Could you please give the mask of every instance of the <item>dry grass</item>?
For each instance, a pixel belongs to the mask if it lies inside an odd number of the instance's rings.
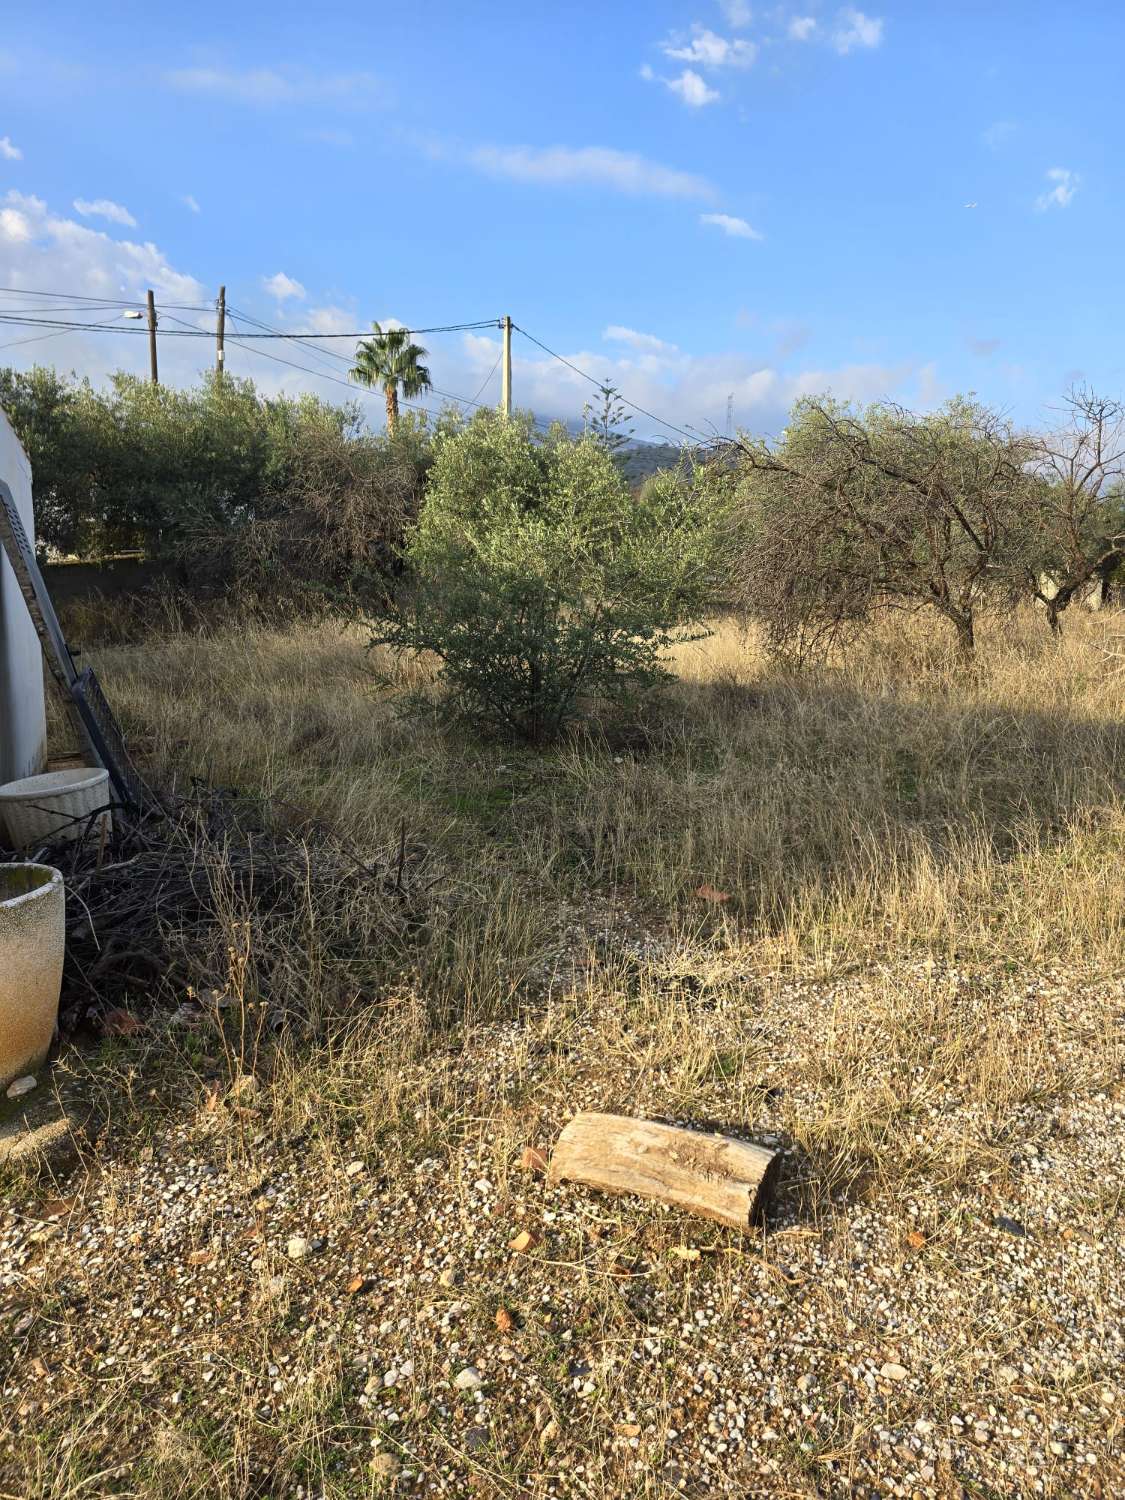
[[[580,737],[546,756],[460,740],[437,723],[400,720],[392,693],[376,693],[363,641],[330,625],[170,636],[99,659],[110,695],[147,760],[164,773],[234,784],[330,821],[365,851],[386,851],[402,827],[443,872],[431,918],[406,947],[340,950],[332,927],[363,933],[362,883],[296,929],[248,930],[236,901],[224,914],[228,1024],[150,1030],[74,1066],[100,1094],[110,1124],[71,1221],[98,1229],[97,1255],[64,1236],[28,1247],[34,1199],[14,1206],[0,1233],[14,1339],[0,1493],[65,1500],[95,1494],[154,1497],[374,1496],[391,1491],[367,1466],[373,1441],[407,1466],[396,1492],[598,1500],[655,1495],[1113,1495],[1125,1481],[1120,1459],[1121,941],[1125,909],[1125,675],[1114,652],[1122,618],[1074,613],[1060,647],[1032,615],[985,631],[977,670],[959,673],[944,640],[916,620],[873,631],[848,662],[802,677],[778,671],[733,624],[680,654],[678,682],[628,735]],[[718,1123],[777,1141],[788,1152],[779,1205],[764,1234],[740,1238],[645,1205],[544,1188],[514,1166],[524,1143],[547,1143],[576,1106]],[[265,1001],[254,953],[284,949],[286,992],[305,991],[318,1045],[242,1046],[236,1025]],[[452,1397],[450,1374],[473,1360],[487,1377],[483,1407]],[[322,1260],[289,1265],[285,1237],[314,1227],[329,1240]],[[366,1379],[409,1355],[417,1368],[410,1387],[364,1395]],[[717,1460],[698,1456],[729,1407],[748,1423]],[[542,1223],[542,1252],[513,1259],[506,1246],[514,1223]],[[252,1066],[263,1081],[253,1098],[213,1095]],[[374,1278],[370,1301],[340,1292],[356,1270]],[[993,1216],[1027,1220],[1032,1236],[1013,1241]],[[886,1360],[910,1370],[901,1385],[879,1378]],[[515,1331],[497,1334],[498,1305],[515,1311]],[[705,881],[730,895],[717,905],[694,894]],[[464,1276],[456,1293],[437,1280],[451,1266]],[[184,1272],[200,1246],[213,1263]]]
[[[111,652],[104,663],[114,699],[156,765],[252,788],[328,818],[362,845],[381,844],[399,824],[455,861],[463,887],[454,942],[511,949],[516,969],[533,957],[554,928],[557,904],[593,890],[663,926],[698,925],[701,905],[690,894],[706,880],[732,896],[723,913],[726,937],[771,965],[814,962],[829,965],[892,950],[1037,959],[1063,955],[1114,961],[1121,942],[1125,832],[1125,672],[1111,650],[1123,631],[1119,616],[1073,612],[1060,648],[1033,615],[985,630],[976,672],[958,672],[948,643],[926,620],[900,620],[869,636],[846,665],[790,677],[769,666],[752,640],[727,623],[707,642],[681,650],[678,684],[635,733],[617,746],[583,738],[545,757],[460,741],[437,724],[400,720],[392,693],[377,693],[363,641],[328,624],[281,633],[250,629],[209,637],[174,636],[142,651]]]

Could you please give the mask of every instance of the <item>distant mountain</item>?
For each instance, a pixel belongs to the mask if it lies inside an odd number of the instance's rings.
[[[681,448],[671,444],[634,443],[622,448],[615,455],[625,479],[632,485],[638,485],[652,475],[662,470],[676,467],[680,460]]]

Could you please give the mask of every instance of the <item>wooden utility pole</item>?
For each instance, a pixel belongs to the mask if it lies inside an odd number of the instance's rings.
[[[508,418],[511,414],[511,389],[512,381],[511,358],[511,344],[512,322],[510,316],[505,315],[502,321],[503,344],[502,357],[502,381],[501,410],[504,417]]]
[[[150,288],[147,292],[147,306],[150,358],[151,382],[155,385],[159,383],[158,372],[157,347],[157,322],[153,291]]]
[[[217,305],[216,352],[216,362],[215,366],[216,378],[221,380],[224,370],[225,348],[224,350],[226,307],[225,286],[220,286]]]

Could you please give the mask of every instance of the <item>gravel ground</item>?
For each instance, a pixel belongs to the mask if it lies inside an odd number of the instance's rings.
[[[1111,1495],[1125,1494],[1125,1284],[1122,1277],[1125,985],[1056,974],[968,974],[928,965],[800,982],[644,953],[516,1022],[473,1030],[455,1043],[423,1043],[405,1013],[334,1056],[267,1083],[220,1080],[201,1020],[194,1041],[199,1067],[157,1104],[123,1113],[79,1172],[0,1210],[0,1336],[4,1340],[2,1493],[14,1495],[494,1496]],[[651,1203],[549,1185],[520,1152],[549,1145],[570,1113],[583,1106],[728,1127],[787,1153],[779,1194],[764,1227],[742,1236]]]

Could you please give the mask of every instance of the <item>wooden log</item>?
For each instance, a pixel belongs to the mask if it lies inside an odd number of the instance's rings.
[[[613,1193],[629,1193],[662,1201],[741,1230],[763,1213],[781,1164],[779,1154],[731,1137],[670,1126],[634,1118],[583,1111],[564,1126],[552,1155],[548,1175],[550,1182],[575,1181]]]

